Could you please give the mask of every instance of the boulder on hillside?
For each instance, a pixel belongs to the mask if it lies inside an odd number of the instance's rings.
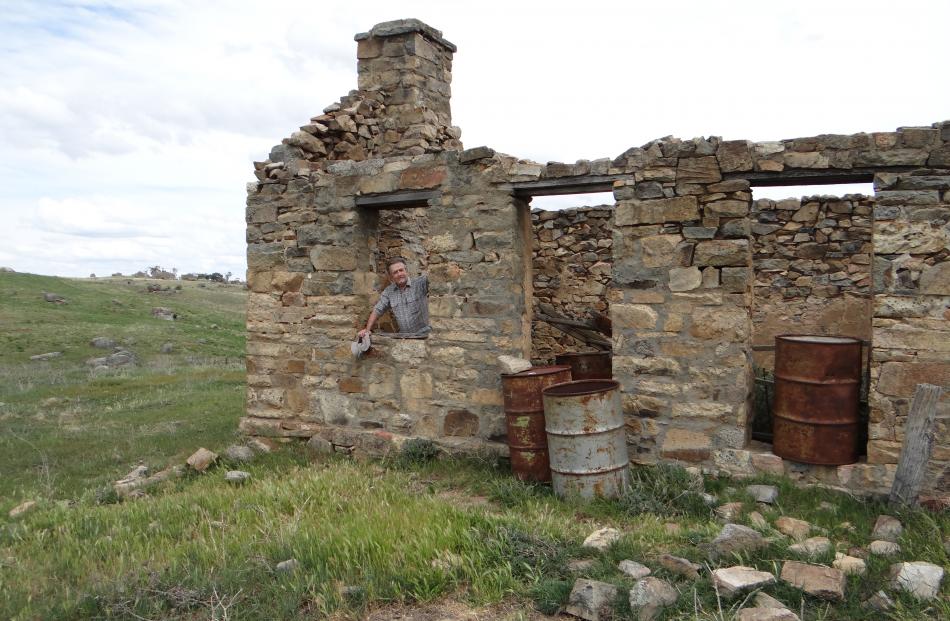
[[[154,307],[151,312],[152,316],[164,320],[173,321],[177,319],[177,314],[171,309],[164,307]]]
[[[66,304],[67,302],[65,298],[57,294],[49,292],[44,292],[44,301],[57,304]]]
[[[107,337],[101,336],[97,336],[90,340],[89,345],[92,347],[102,349],[113,349],[117,344],[115,340]]]

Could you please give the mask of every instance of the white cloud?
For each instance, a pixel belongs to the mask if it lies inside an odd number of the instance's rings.
[[[577,3],[488,1],[472,4],[367,0],[354,6],[294,0],[279,3],[165,0],[65,0],[4,7],[0,20],[0,219],[17,226],[0,228],[0,263],[22,270],[71,275],[130,270],[156,263],[189,271],[243,271],[244,183],[252,178],[252,160],[265,158],[271,146],[357,85],[354,34],[390,18],[417,17],[440,29],[459,47],[453,67],[453,112],[467,146],[490,145],[498,150],[544,162],[611,157],[668,133],[685,138],[713,133],[731,139],[769,140],[826,133],[891,130],[900,125],[928,124],[947,117],[950,88],[939,76],[939,60],[950,57],[950,44],[942,31],[950,13],[947,3],[905,2],[897,12],[891,2],[714,3],[702,1]]]

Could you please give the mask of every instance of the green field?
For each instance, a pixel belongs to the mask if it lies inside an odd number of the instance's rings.
[[[617,569],[620,559],[638,560],[676,588],[680,596],[658,619],[727,621],[750,604],[752,593],[733,599],[717,597],[708,570],[741,564],[778,574],[793,542],[770,527],[756,527],[769,539],[766,547],[713,561],[706,547],[723,526],[699,493],[714,493],[718,503],[741,502],[740,524],[752,525],[755,510],[771,525],[781,514],[807,520],[842,551],[869,545],[874,522],[882,512],[899,518],[904,526],[899,557],[868,557],[866,576],[849,576],[844,602],[826,602],[779,582],[764,588],[807,621],[950,619],[950,579],[945,578],[940,597],[925,603],[889,589],[896,602],[889,612],[871,611],[862,602],[886,585],[890,564],[898,560],[926,561],[950,568],[945,540],[950,539],[950,515],[897,509],[827,490],[800,489],[787,479],[761,477],[748,481],[706,477],[702,482],[676,466],[634,468],[632,487],[619,501],[558,500],[547,486],[522,484],[511,477],[507,464],[494,459],[436,459],[433,445],[418,441],[381,462],[311,455],[301,444],[258,456],[250,463],[224,463],[148,489],[145,497],[123,501],[108,486],[142,460],[154,469],[180,463],[200,445],[218,451],[239,440],[235,432],[243,404],[243,288],[185,283],[180,293],[147,294],[146,281],[61,279],[17,274],[0,275],[0,619],[355,619],[429,621],[456,619],[539,619],[562,612],[575,578],[607,581],[621,588],[603,619],[634,619],[626,594],[635,582]],[[138,365],[124,370],[94,371],[85,360],[109,353],[88,344],[102,335],[137,353]],[[602,553],[581,547],[587,534],[605,525],[622,530],[623,537]],[[703,565],[698,581],[676,575],[658,562],[665,552]],[[775,506],[758,505],[743,489],[751,482],[776,484],[781,491]],[[249,471],[251,479],[238,487],[223,480],[230,467]],[[174,323],[151,317],[152,306],[171,307],[181,315]],[[22,517],[10,518],[7,511],[27,499],[38,505]],[[30,361],[30,355],[62,350],[63,355],[46,362]],[[64,306],[43,301],[43,290],[66,297]],[[833,549],[812,560],[827,565],[833,560]],[[280,563],[293,559],[297,568],[283,572]]]

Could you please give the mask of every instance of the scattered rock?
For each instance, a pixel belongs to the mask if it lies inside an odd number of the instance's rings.
[[[12,519],[16,519],[25,515],[31,511],[37,506],[37,501],[26,501],[11,509],[7,515]]]
[[[621,560],[618,566],[621,572],[633,578],[638,580],[647,576],[650,575],[651,571],[648,567],[632,560]]]
[[[124,349],[120,349],[105,357],[93,358],[87,359],[85,364],[94,368],[101,367],[105,367],[108,369],[125,366],[130,366],[136,364],[137,360],[137,356],[134,352]]]
[[[595,561],[592,559],[572,559],[567,564],[567,569],[572,573],[582,573],[588,571],[595,565]]]
[[[746,492],[754,498],[758,502],[769,504],[774,504],[778,497],[779,493],[777,486],[765,485],[750,485],[746,487]]]
[[[334,452],[333,446],[331,442],[319,436],[315,435],[308,441],[307,446],[316,453],[322,455],[328,455]]]
[[[502,372],[510,374],[523,372],[533,367],[531,362],[522,358],[505,355],[500,355],[497,359],[502,369]]]
[[[794,561],[785,561],[781,571],[781,579],[792,586],[802,589],[806,593],[823,599],[834,600],[843,600],[845,587],[847,580],[845,574],[840,570],[824,566],[807,564]]]
[[[607,618],[611,615],[614,601],[619,589],[614,585],[602,582],[584,579],[578,579],[573,586],[565,611],[569,614],[590,621],[599,621],[602,617]]]
[[[760,591],[754,596],[753,601],[755,607],[762,608],[787,609],[789,608],[782,602],[764,592]]]
[[[811,531],[812,525],[805,521],[785,516],[781,516],[775,522],[775,527],[782,533],[798,541],[804,540]]]
[[[277,572],[288,573],[295,571],[299,567],[300,563],[295,559],[290,559],[277,563],[275,568]]]
[[[829,551],[832,547],[829,539],[825,537],[813,537],[807,539],[800,543],[789,546],[789,550],[793,553],[810,557],[816,557]]]
[[[113,487],[120,496],[128,496],[134,493],[140,488],[144,488],[170,479],[179,477],[183,475],[185,471],[183,466],[178,465],[156,473],[150,476],[142,477],[132,476],[141,466],[134,469],[125,477],[114,483]]]
[[[105,349],[110,349],[114,348],[117,344],[115,340],[107,337],[100,336],[94,338],[90,340],[89,345],[96,348]]]
[[[715,512],[718,516],[727,521],[734,521],[738,519],[742,513],[743,505],[741,502],[731,502],[718,506],[715,510]]]
[[[168,354],[173,352],[174,348],[174,344],[170,342],[166,342],[161,345],[160,349],[160,353],[164,354]]]
[[[748,527],[736,524],[726,524],[716,538],[711,542],[712,554],[714,558],[728,555],[732,553],[758,549],[767,545],[767,542],[761,534]]]
[[[149,475],[149,469],[147,465],[143,464],[140,464],[135,467],[125,476],[114,483],[114,486],[129,486],[130,490],[133,486],[130,484],[146,479]]]
[[[177,319],[177,314],[171,309],[164,307],[154,307],[151,311],[152,316],[160,319],[165,320],[172,321]]]
[[[693,580],[698,580],[700,577],[699,570],[703,567],[684,558],[677,557],[667,554],[662,554],[658,560],[661,566],[671,572]]]
[[[249,438],[247,441],[247,445],[253,450],[260,453],[266,454],[271,452],[278,447],[275,442],[267,438]]]
[[[30,356],[30,360],[37,361],[47,361],[61,356],[64,354],[60,351],[54,351]]]
[[[909,593],[921,600],[929,600],[937,597],[945,572],[943,568],[935,564],[927,562],[903,562],[892,565],[890,569],[891,583],[893,587]]]
[[[607,527],[597,530],[590,534],[583,542],[583,547],[596,549],[602,551],[607,549],[622,537],[622,533],[616,529]]]
[[[883,612],[892,609],[894,605],[893,601],[884,590],[880,590],[865,601],[864,605],[872,609]]]
[[[675,588],[665,581],[652,577],[647,577],[638,581],[629,593],[629,602],[631,609],[637,612],[639,621],[651,621],[657,617],[663,607],[674,604],[679,596]]]
[[[757,471],[780,475],[784,475],[784,461],[782,458],[770,453],[764,453],[760,454],[754,453],[750,456],[752,465]]]
[[[877,519],[871,535],[871,539],[893,542],[897,542],[901,535],[903,528],[901,522],[892,516],[884,515],[880,515]]]
[[[747,608],[740,610],[737,617],[737,621],[800,621],[798,615],[785,608],[774,608],[756,607],[754,608]]]
[[[753,526],[760,529],[764,529],[768,527],[768,523],[766,519],[758,511],[754,511],[749,514],[749,519]]]
[[[838,569],[847,575],[864,575],[867,571],[865,562],[863,559],[839,553],[836,553],[835,558],[832,564],[834,568]]]
[[[753,568],[744,566],[732,566],[734,567],[716,569],[712,572],[713,582],[718,591],[728,597],[733,597],[744,591],[761,587],[776,582],[775,578],[771,573],[757,570]]]
[[[899,554],[901,551],[899,544],[890,541],[876,540],[870,543],[868,547],[869,552],[873,555],[880,556],[893,556]]]
[[[54,293],[44,292],[44,300],[47,302],[59,304],[66,304],[67,302],[65,298],[59,295]]]
[[[225,480],[231,484],[240,485],[250,480],[251,476],[249,472],[237,470],[233,470],[225,472]]]
[[[247,462],[252,461],[254,457],[254,453],[251,448],[241,445],[231,445],[225,449],[224,454],[225,458],[234,462]]]
[[[199,472],[203,472],[209,468],[218,458],[217,454],[209,450],[202,447],[200,448],[187,459],[186,463],[195,470]]]

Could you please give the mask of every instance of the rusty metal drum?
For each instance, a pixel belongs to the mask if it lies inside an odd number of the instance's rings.
[[[526,481],[547,481],[551,479],[542,397],[542,390],[550,385],[571,381],[571,370],[569,366],[555,366],[537,367],[515,374],[502,374],[502,384],[510,459],[513,473],[518,479]]]
[[[601,352],[569,353],[556,356],[556,365],[570,365],[573,380],[598,379],[612,379],[612,353],[608,351]]]
[[[862,364],[861,341],[850,337],[812,335],[781,335],[776,337],[775,366],[775,388],[773,422],[773,453],[781,457],[802,463],[826,465],[842,465],[854,463],[858,460],[858,443],[860,423],[859,405]]]
[[[553,486],[555,493],[560,496],[579,495],[586,498],[619,496],[628,484],[629,464],[625,428],[621,406],[619,383],[612,380],[597,379],[573,381],[548,387],[543,392],[543,398]]]

